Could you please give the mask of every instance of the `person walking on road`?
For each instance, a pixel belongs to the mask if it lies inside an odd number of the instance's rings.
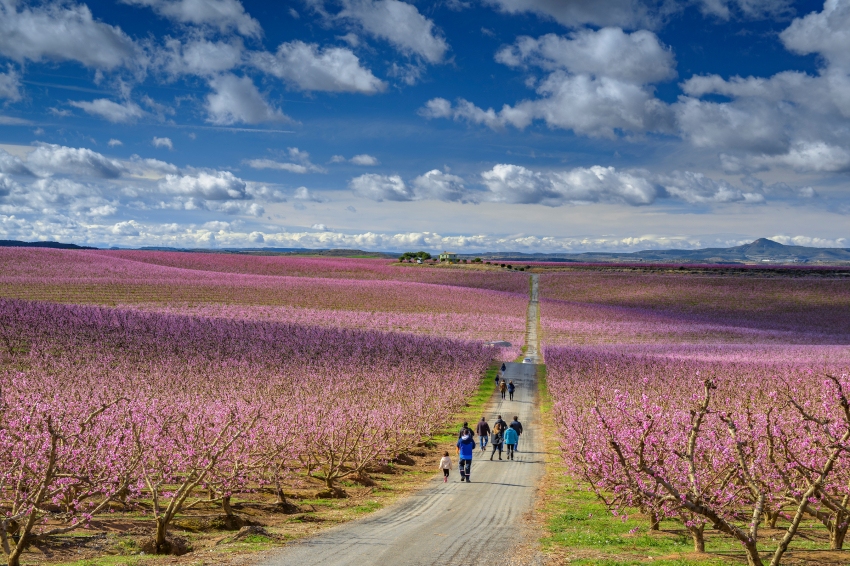
[[[497,388],[498,388],[501,376],[501,372],[497,372],[495,378],[495,384]]]
[[[515,384],[514,386],[512,379],[508,384],[507,388],[509,395],[509,399],[513,401],[513,398],[515,390]]]
[[[508,428],[504,434],[504,441],[507,448],[507,453],[506,458],[510,460],[514,460],[514,450],[516,446],[518,439],[518,435],[516,431],[512,428]]]
[[[504,399],[506,398],[507,385],[504,379],[502,379],[499,388],[501,394],[501,398]]]
[[[503,433],[507,427],[507,423],[503,420],[501,415],[498,415],[496,420],[493,426],[493,433]]]
[[[495,454],[498,450],[499,456],[499,460],[502,460],[503,436],[501,432],[494,432],[492,436],[491,442],[492,450],[490,458],[491,462]]]
[[[505,372],[506,370],[506,365],[504,362],[501,366],[501,372]]]
[[[483,415],[476,428],[476,432],[479,436],[480,444],[481,451],[484,452],[486,448],[491,430],[489,425],[486,421],[485,417]]]
[[[509,428],[513,429],[517,434],[517,440],[515,450],[518,451],[518,441],[519,437],[523,434],[523,429],[522,425],[518,420],[518,416],[514,416],[514,420],[510,423]]]
[[[464,435],[466,434],[470,436],[474,437],[474,435],[473,431],[469,428],[468,423],[469,422],[464,422],[460,430],[459,429],[458,437],[459,439]]]
[[[461,478],[461,482],[465,481],[470,484],[471,466],[475,444],[475,442],[471,434],[465,434],[457,441],[457,448],[459,459],[459,467]]]
[[[446,451],[440,461],[439,468],[443,471],[444,475],[444,483],[447,482],[452,468],[452,463],[448,451]]]

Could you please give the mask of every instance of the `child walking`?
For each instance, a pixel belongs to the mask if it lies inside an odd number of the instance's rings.
[[[443,470],[444,476],[444,482],[445,484],[448,480],[449,475],[452,468],[452,464],[451,460],[449,456],[449,452],[444,452],[444,455],[440,461],[439,468]]]

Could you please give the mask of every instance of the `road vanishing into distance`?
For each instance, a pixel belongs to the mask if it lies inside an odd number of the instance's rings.
[[[456,453],[451,453],[454,468],[448,483],[443,483],[442,473],[437,474],[437,461],[434,462],[435,476],[425,487],[391,506],[367,516],[294,543],[262,561],[260,566],[422,566],[431,565],[452,566],[535,565],[543,563],[536,544],[538,536],[528,519],[534,504],[538,482],[542,475],[544,466],[544,452],[538,408],[536,366],[531,364],[508,363],[504,377],[518,385],[513,401],[503,400],[496,391],[483,412],[491,426],[500,414],[508,423],[517,415],[525,428],[514,460],[490,461],[490,448],[485,454],[476,449],[471,472],[471,483],[460,483]],[[527,356],[540,362],[537,338],[537,276],[533,274],[531,298],[528,309]]]

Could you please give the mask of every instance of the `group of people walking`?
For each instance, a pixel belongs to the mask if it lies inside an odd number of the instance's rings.
[[[499,460],[502,460],[503,445],[507,449],[506,459],[514,460],[514,455],[518,450],[518,441],[523,432],[522,425],[516,415],[510,424],[506,423],[500,414],[491,428],[484,415],[477,424],[475,432],[469,428],[468,422],[464,422],[458,436],[457,448],[461,481],[470,482],[471,464],[476,445],[475,436],[479,437],[480,452],[485,453],[488,444],[493,448],[490,457],[491,462],[498,451]],[[447,482],[452,466],[451,459],[446,451],[440,462],[440,468],[444,473],[444,482]]]
[[[513,398],[516,387],[512,380],[506,382],[502,376],[507,366],[503,363],[500,370],[496,373],[495,380],[496,385],[501,394],[502,399],[506,399],[506,392],[509,396],[509,400],[513,400]]]

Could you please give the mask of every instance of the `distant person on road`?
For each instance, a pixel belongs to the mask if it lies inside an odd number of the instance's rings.
[[[506,458],[510,460],[514,460],[514,452],[518,439],[518,435],[516,431],[512,428],[508,428],[504,434],[504,440],[507,450],[507,454]]]
[[[501,372],[497,372],[496,376],[495,377],[495,384],[497,388],[498,388],[501,376]]]
[[[501,372],[505,372],[506,370],[506,365],[504,362],[501,366]]]
[[[509,428],[513,429],[517,434],[518,437],[516,445],[515,450],[518,451],[518,442],[519,436],[523,435],[523,429],[522,424],[518,420],[518,416],[514,416],[514,420],[510,423]]]
[[[471,435],[464,434],[457,442],[457,446],[459,461],[459,467],[461,478],[461,482],[465,481],[469,484],[470,480],[471,466],[475,444],[475,442]]]
[[[444,475],[444,483],[447,482],[452,468],[452,463],[448,451],[446,451],[440,461],[439,468],[443,471]]]
[[[486,421],[485,417],[483,416],[477,425],[476,430],[480,440],[480,447],[482,452],[484,452],[486,448],[491,430],[489,425]]]
[[[499,388],[501,394],[501,398],[504,399],[506,398],[507,385],[504,379],[502,379]]]
[[[507,388],[509,395],[509,399],[513,401],[513,398],[515,390],[515,384],[514,386],[512,379],[508,384]]]
[[[503,438],[503,434],[500,432],[495,432],[492,436],[491,442],[492,450],[490,458],[491,462],[495,454],[498,450],[499,456],[499,460],[502,460]]]

